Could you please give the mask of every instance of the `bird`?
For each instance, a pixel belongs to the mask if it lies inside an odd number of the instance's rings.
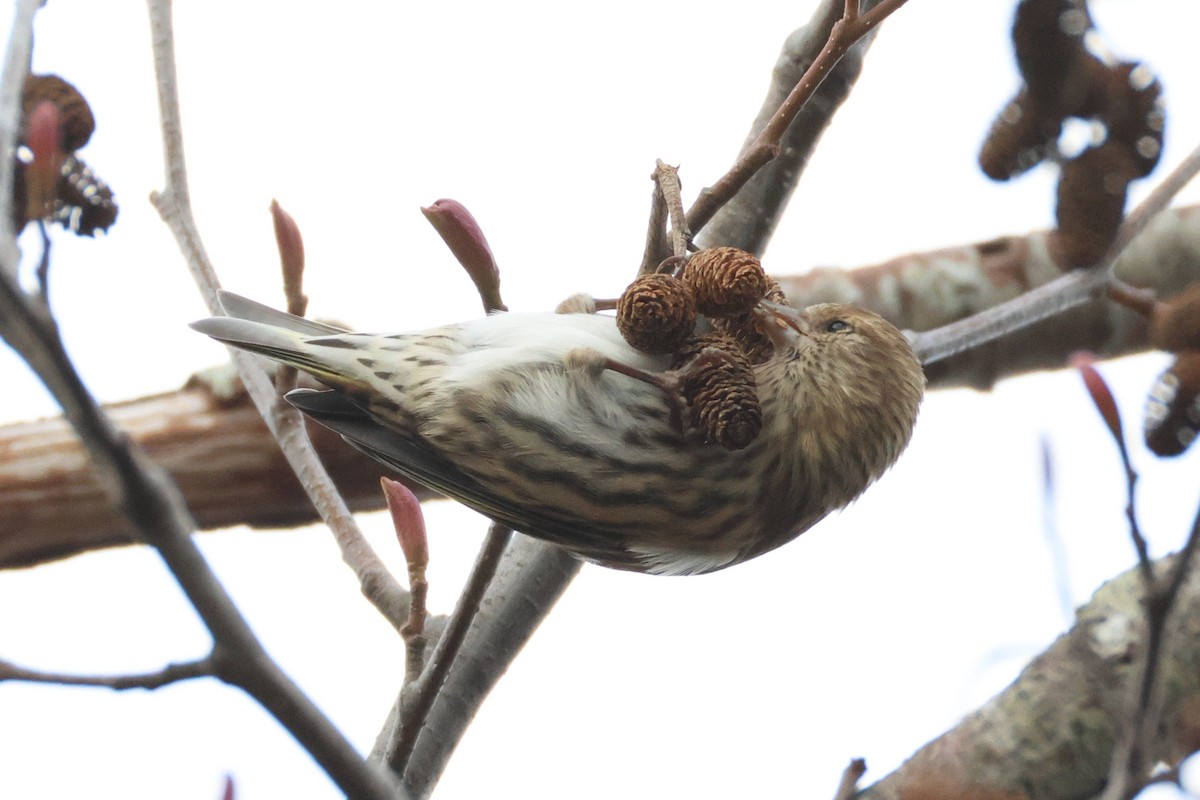
[[[764,301],[760,310],[775,352],[753,368],[762,410],[762,430],[745,448],[730,451],[680,427],[677,403],[663,387],[672,373],[670,357],[637,351],[623,339],[612,316],[598,313],[499,312],[461,323],[397,335],[358,333],[289,314],[223,290],[219,297],[225,313],[191,325],[215,340],[306,371],[328,389],[295,389],[285,396],[292,405],[402,476],[441,493],[517,531],[561,546],[577,557],[612,568],[661,575],[705,574],[747,561],[792,540],[832,512],[851,503],[895,462],[911,438],[925,386],[923,370],[904,334],[878,314],[849,304],[820,304],[801,310]]]

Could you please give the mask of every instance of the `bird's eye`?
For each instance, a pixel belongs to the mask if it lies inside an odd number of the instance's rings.
[[[850,324],[840,319],[835,319],[826,324],[825,329],[827,332],[834,333],[842,331],[850,330],[851,328]]]

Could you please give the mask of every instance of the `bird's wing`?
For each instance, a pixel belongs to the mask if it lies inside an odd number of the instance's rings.
[[[286,399],[308,416],[342,436],[348,443],[407,478],[459,501],[482,514],[522,532],[565,546],[574,553],[607,566],[646,572],[647,566],[644,557],[625,548],[619,535],[599,528],[586,530],[571,526],[530,508],[516,506],[499,498],[473,478],[463,472],[417,436],[406,436],[380,425],[345,393],[331,390],[296,389],[286,395]]]

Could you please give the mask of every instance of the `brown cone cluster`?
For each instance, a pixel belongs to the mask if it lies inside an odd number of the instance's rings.
[[[1150,341],[1155,347],[1177,354],[1174,363],[1158,378],[1147,397],[1144,413],[1144,436],[1149,450],[1161,456],[1175,456],[1184,453],[1200,432],[1200,283],[1164,303],[1157,303],[1151,315]]]
[[[629,344],[644,352],[673,355],[672,369],[680,374],[682,392],[690,411],[688,423],[703,434],[706,441],[718,443],[730,450],[744,448],[754,440],[763,424],[752,366],[768,359],[774,350],[752,310],[763,299],[787,303],[779,284],[767,276],[755,255],[732,247],[715,247],[691,255],[678,278],[661,273],[640,277],[624,291],[617,304],[617,326]],[[709,318],[714,332],[692,336],[698,312]]]
[[[1064,267],[1087,267],[1099,260],[1111,244],[1122,221],[1128,183],[1149,173],[1157,163],[1163,142],[1164,117],[1159,83],[1144,66],[1130,62],[1106,64],[1085,48],[1084,38],[1093,25],[1084,0],[1022,0],[1017,9],[1012,32],[1016,60],[1025,84],[1000,113],[979,153],[980,168],[994,180],[1007,180],[1022,173],[1055,152],[1064,121],[1071,117],[1103,123],[1107,137],[1063,164],[1056,211],[1057,223],[1050,245],[1056,259]]]
[[[18,233],[31,218],[42,218],[59,224],[78,235],[93,236],[97,230],[107,230],[115,221],[119,210],[111,190],[74,152],[88,142],[95,128],[95,120],[87,101],[72,84],[55,75],[29,75],[23,88],[21,145],[29,146],[27,124],[34,110],[44,103],[50,103],[57,111],[61,165],[56,178],[52,178],[49,186],[32,191],[27,175],[33,169],[18,158],[14,159],[15,172],[13,206],[14,226]]]

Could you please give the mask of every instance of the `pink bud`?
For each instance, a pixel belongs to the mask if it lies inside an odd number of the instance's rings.
[[[482,230],[470,212],[460,203],[451,199],[439,199],[429,207],[422,207],[421,211],[439,234],[473,281],[487,311],[507,309],[500,296],[498,267]]]
[[[32,154],[32,160],[26,169],[27,193],[27,214],[30,219],[47,217],[52,213],[65,154],[62,149],[61,112],[56,104],[44,100],[37,104],[27,117],[25,142]]]
[[[223,790],[222,800],[234,800],[235,796],[235,788],[234,781],[231,775],[226,775]]]
[[[290,313],[303,317],[307,304],[307,299],[302,292],[303,276],[305,262],[302,237],[298,226],[293,218],[273,198],[270,207],[277,246],[280,255],[285,295]]]
[[[420,503],[414,494],[404,484],[381,476],[381,485],[399,542],[409,567],[410,573],[416,568],[423,570],[428,563],[429,555],[426,529]]]
[[[1085,386],[1097,409],[1120,447],[1124,450],[1123,428],[1115,399],[1102,375],[1094,368],[1094,357],[1086,353],[1077,353],[1071,357],[1072,366],[1079,370],[1084,381]]]

